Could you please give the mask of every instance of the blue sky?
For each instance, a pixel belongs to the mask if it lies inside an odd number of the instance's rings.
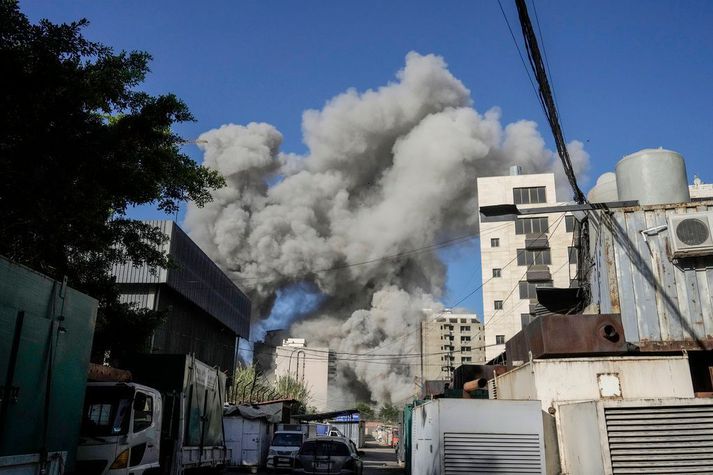
[[[478,112],[499,105],[505,123],[524,118],[546,124],[496,0],[470,1],[364,1],[354,2],[300,1],[153,1],[38,0],[21,2],[22,9],[34,21],[44,17],[59,23],[85,17],[92,22],[85,35],[119,49],[149,51],[154,58],[144,89],[152,93],[174,92],[186,102],[198,121],[178,129],[187,139],[226,123],[270,122],[284,134],[283,151],[304,153],[300,124],[303,110],[322,107],[328,99],[350,87],[362,90],[386,84],[403,65],[405,54],[412,50],[444,56],[452,73],[470,89]],[[642,148],[663,146],[680,152],[686,159],[689,175],[698,174],[706,182],[713,182],[713,2],[706,0],[672,1],[565,1],[541,0],[536,5],[566,138],[582,140],[591,156],[592,178],[612,169],[620,157]],[[468,246],[448,249],[441,254],[450,263],[447,304],[467,294],[481,282],[477,241]],[[501,0],[519,42],[520,34],[513,0]],[[480,292],[475,294],[461,304],[481,314]],[[135,217],[157,216],[149,210],[136,210]],[[199,160],[199,151],[189,144],[185,150]],[[543,128],[542,134],[553,149],[550,132]]]

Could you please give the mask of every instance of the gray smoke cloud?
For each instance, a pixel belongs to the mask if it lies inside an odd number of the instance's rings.
[[[256,334],[275,325],[269,319],[277,294],[307,284],[321,296],[314,308],[294,312],[300,317],[291,323],[291,334],[344,353],[411,353],[418,351],[419,325],[425,308],[440,310],[446,270],[434,249],[411,252],[457,236],[478,233],[476,177],[504,174],[516,163],[530,173],[556,170],[559,185],[565,182],[552,152],[548,150],[534,122],[525,120],[502,126],[497,107],[480,114],[473,108],[470,91],[450,73],[442,57],[411,52],[392,84],[360,93],[352,89],[331,99],[322,109],[305,111],[302,126],[308,153],[303,156],[281,151],[282,134],[268,123],[228,124],[200,135],[205,165],[221,172],[228,185],[214,193],[214,201],[201,209],[189,204],[185,224],[192,238],[254,299],[258,310],[253,327]],[[375,401],[400,401],[412,393],[417,366],[390,365],[385,361],[353,361],[345,356],[340,364],[343,387],[365,389]],[[585,171],[589,159],[580,142],[573,142],[570,147],[576,170]],[[398,258],[382,258],[406,253]]]

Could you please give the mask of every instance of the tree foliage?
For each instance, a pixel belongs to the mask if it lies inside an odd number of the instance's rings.
[[[371,404],[364,402],[360,402],[356,404],[356,409],[360,412],[360,416],[362,420],[373,420],[375,417],[375,412],[374,408]]]
[[[391,424],[395,424],[399,422],[400,418],[401,411],[395,406],[389,403],[385,403],[380,409],[378,415],[379,420],[383,422]]]
[[[294,399],[301,403],[303,409],[306,410],[311,399],[311,394],[305,383],[290,376],[279,376],[272,380],[268,378],[253,365],[239,367],[235,372],[233,384],[227,400],[234,404],[247,404],[261,401],[279,399]]]
[[[199,166],[180,151],[181,139],[172,130],[172,125],[193,119],[186,105],[172,94],[153,96],[137,90],[149,71],[150,54],[143,52],[114,52],[111,47],[85,39],[81,31],[89,23],[85,20],[59,25],[44,20],[32,25],[14,1],[4,0],[0,2],[0,62],[3,66],[3,85],[0,95],[0,254],[55,278],[68,277],[70,285],[97,298],[100,303],[94,352],[140,347],[161,316],[120,304],[110,270],[113,264],[128,261],[161,267],[169,263],[157,246],[166,238],[157,228],[127,218],[127,210],[136,205],[151,204],[168,213],[176,212],[181,201],[192,200],[200,205],[210,200],[210,191],[225,184],[217,173]]]

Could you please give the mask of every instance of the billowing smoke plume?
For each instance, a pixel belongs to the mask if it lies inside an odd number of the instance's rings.
[[[303,116],[304,141],[310,150],[304,157],[279,151],[283,136],[270,124],[226,125],[202,134],[205,165],[216,169],[226,177],[228,186],[214,193],[214,201],[204,208],[189,207],[185,222],[193,238],[257,302],[258,314],[254,329],[275,327],[270,318],[277,295],[306,289],[314,295],[307,307],[294,308],[291,334],[344,353],[412,353],[418,350],[418,326],[425,308],[439,310],[446,269],[434,250],[422,249],[441,241],[477,232],[476,177],[508,173],[509,165],[520,164],[529,173],[553,170],[557,161],[547,148],[533,121],[521,121],[502,127],[498,108],[480,114],[473,108],[469,90],[448,71],[442,57],[409,53],[395,83],[361,93],[351,89],[329,101],[321,111],[309,110]],[[376,401],[401,400],[410,394],[416,366],[391,365],[386,361],[353,361],[344,354],[341,375],[353,387],[366,388]],[[583,171],[589,158],[579,142],[570,146],[576,168]],[[418,363],[413,358],[401,363]]]

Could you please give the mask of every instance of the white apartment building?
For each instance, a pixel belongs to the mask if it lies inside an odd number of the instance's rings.
[[[329,402],[329,385],[336,373],[336,360],[327,347],[312,347],[308,346],[305,339],[299,338],[288,338],[282,342],[281,346],[276,347],[275,356],[275,376],[279,377],[288,375],[297,380],[304,383],[310,392],[310,400],[307,404],[315,407],[318,412],[323,412],[331,409]]]
[[[451,313],[451,310],[438,313],[432,313],[422,324],[422,330],[421,334],[422,342],[424,372],[423,376],[425,381],[436,380],[452,380],[453,369],[462,364],[481,364],[485,362],[483,326],[475,314],[467,313]]]
[[[575,278],[577,254],[574,250],[573,232],[575,224],[573,216],[557,213],[502,217],[495,221],[487,220],[480,216],[480,239],[483,288],[483,312],[486,352],[486,360],[490,361],[504,351],[504,343],[532,319],[532,307],[536,302],[536,288],[541,286],[552,287],[569,287],[571,279]],[[557,205],[554,174],[521,174],[519,167],[513,167],[511,175],[477,178],[478,200],[480,207],[515,203],[519,208],[533,208]]]

